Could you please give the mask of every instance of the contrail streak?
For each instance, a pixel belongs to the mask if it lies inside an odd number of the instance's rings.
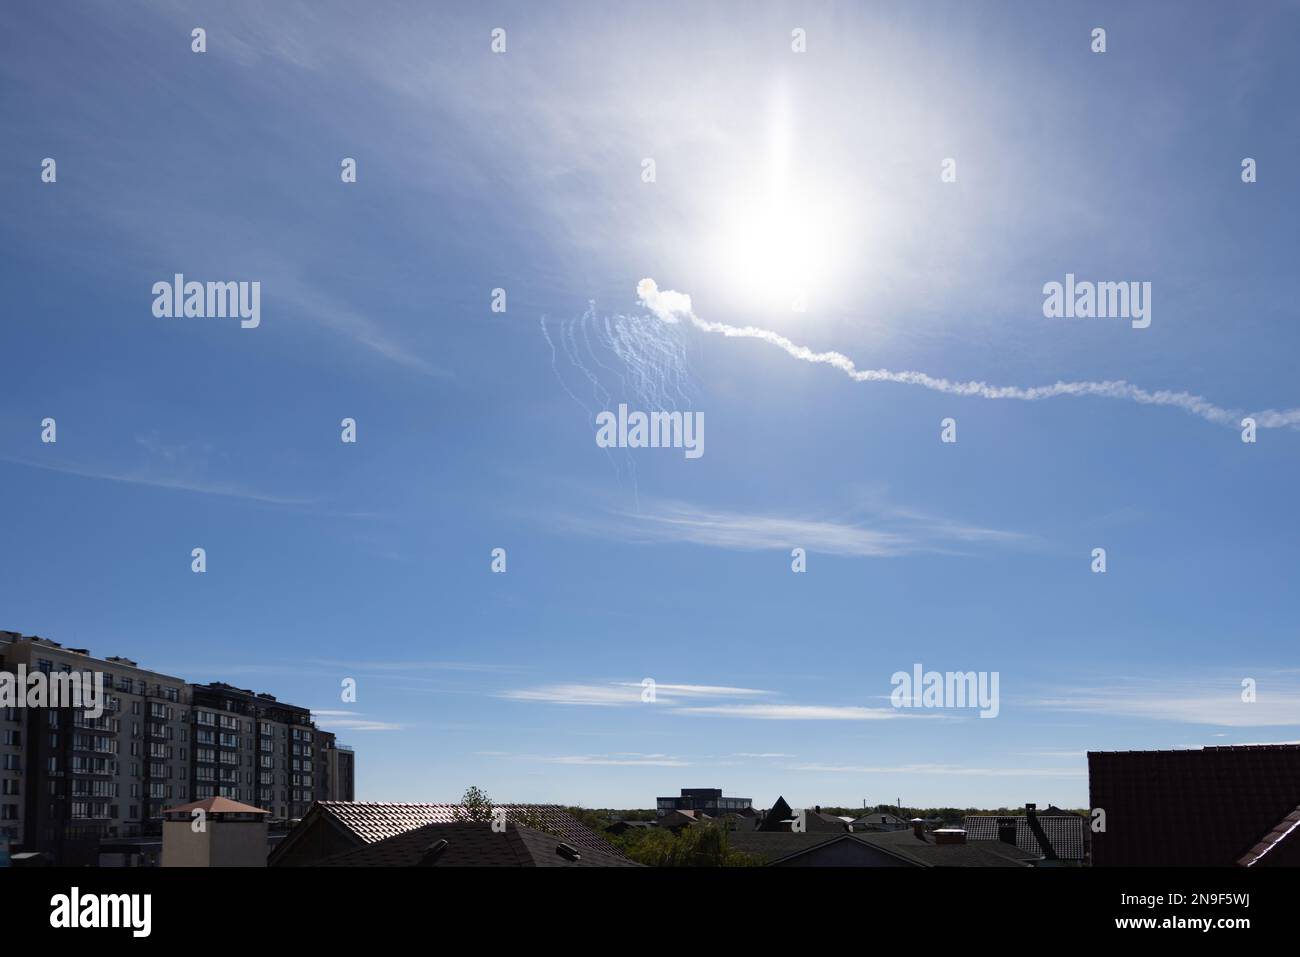
[[[1061,396],[1094,396],[1132,401],[1142,404],[1175,407],[1216,424],[1237,427],[1247,414],[1262,428],[1295,427],[1300,424],[1300,409],[1266,410],[1249,413],[1218,406],[1201,396],[1184,391],[1148,390],[1122,380],[1057,382],[1050,385],[1028,387],[991,385],[982,381],[955,381],[915,371],[893,371],[885,369],[859,369],[850,358],[836,351],[815,351],[771,330],[753,326],[738,326],[702,319],[693,313],[689,295],[670,290],[659,290],[654,280],[647,278],[638,283],[637,291],[641,304],[662,321],[676,324],[684,319],[700,330],[733,338],[748,338],[768,342],[801,361],[832,366],[858,382],[892,382],[915,385],[947,394],[995,399],[1034,401]]]

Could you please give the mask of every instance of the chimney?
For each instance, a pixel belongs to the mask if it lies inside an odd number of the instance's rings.
[[[936,845],[961,845],[966,843],[966,830],[959,828],[940,828],[934,832],[935,841]]]
[[[999,841],[1015,846],[1017,843],[1017,826],[1016,821],[1012,818],[1004,817],[997,818],[998,836]]]
[[[924,834],[925,822],[919,816],[911,820],[912,829],[915,837],[924,840]]]
[[[819,806],[815,806],[814,808],[814,812],[818,814],[822,813],[821,812],[821,807]]]

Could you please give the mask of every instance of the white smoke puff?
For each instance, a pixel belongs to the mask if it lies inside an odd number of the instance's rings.
[[[653,313],[657,318],[666,323],[675,324],[686,318],[693,317],[690,295],[670,290],[660,290],[654,279],[646,277],[637,284],[637,294],[642,305]]]

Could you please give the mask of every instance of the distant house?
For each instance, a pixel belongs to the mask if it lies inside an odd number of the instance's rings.
[[[692,810],[672,810],[656,819],[656,826],[661,829],[671,830],[675,832],[698,823],[713,821],[709,816]]]
[[[800,812],[790,807],[783,797],[779,796],[773,806],[758,823],[756,830],[762,832],[790,832],[794,830],[796,817]],[[804,831],[808,833],[845,832],[849,830],[849,822],[833,815],[822,813],[819,806],[808,809],[802,809]]]
[[[886,812],[872,812],[853,819],[850,823],[851,829],[856,832],[907,830],[911,827],[906,820],[894,814]]]
[[[1088,754],[1091,806],[1105,812],[1105,829],[1092,834],[1092,862],[1094,866],[1300,866],[1300,744],[1215,747],[1172,751],[1092,752]]]
[[[971,841],[1001,841],[1011,844],[1028,853],[1068,864],[1081,864],[1086,860],[1089,843],[1089,820],[1082,816],[1051,806],[1046,811],[1036,812],[1037,832],[1028,815],[1033,806],[1027,804],[1027,815],[1011,816],[987,815],[967,815],[962,825]]]
[[[995,841],[969,842],[960,829],[931,832],[909,829],[902,831],[836,834],[829,832],[793,833],[760,831],[731,835],[730,846],[758,858],[768,866],[783,867],[1029,867],[1036,858],[1010,845]]]
[[[652,821],[646,821],[620,820],[612,823],[604,828],[605,832],[616,836],[620,836],[631,830],[647,829],[656,827],[656,823]]]
[[[494,831],[490,822],[458,822],[429,824],[326,859],[321,866],[334,867],[640,867],[607,845],[605,849],[575,846],[554,835],[529,827],[509,823],[502,832]]]
[[[314,866],[339,855],[433,824],[458,823],[464,817],[465,809],[459,805],[358,802],[317,802],[269,856],[268,867]],[[575,847],[621,854],[606,839],[559,807],[544,805],[497,805],[496,810],[504,810],[508,821],[517,821],[521,816],[558,835],[560,840]]]

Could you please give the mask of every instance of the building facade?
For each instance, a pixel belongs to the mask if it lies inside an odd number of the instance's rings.
[[[753,806],[751,798],[724,797],[721,789],[682,789],[679,797],[657,797],[657,815],[661,817],[673,811],[692,811],[714,817],[745,812]]]
[[[341,752],[332,733],[316,729],[308,709],[280,702],[273,696],[217,682],[192,686],[194,717],[193,801],[217,796],[254,805],[269,811],[272,823],[300,820],[316,800],[351,800],[353,752],[347,750],[347,781],[337,779]],[[338,796],[346,786],[349,796]]]
[[[103,681],[103,713],[96,718],[77,707],[0,707],[0,843],[8,842],[11,850],[44,851],[63,865],[96,864],[101,845],[160,836],[165,810],[188,802],[221,797],[265,808],[273,825],[300,819],[316,800],[353,800],[355,754],[338,746],[332,733],[315,728],[308,709],[223,683],[193,685],[182,678],[151,671],[124,657],[95,658],[85,649],[67,647],[47,639],[0,630],[0,672],[54,676],[78,673]]]

